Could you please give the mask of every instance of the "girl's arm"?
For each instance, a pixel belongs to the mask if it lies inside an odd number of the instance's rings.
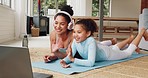
[[[95,42],[93,41],[92,43],[91,41],[89,45],[85,45],[88,46],[88,59],[81,59],[75,58],[74,61],[75,64],[85,66],[94,66],[95,62],[96,54],[96,47],[97,47]]]
[[[71,62],[72,62],[69,57],[69,53],[70,55],[71,53],[73,58],[76,53],[76,50],[75,41],[73,41],[71,46],[69,47],[69,51],[67,56],[63,59],[66,63],[67,64]]]
[[[74,49],[77,49],[73,47],[73,51],[72,50],[71,45],[70,45],[67,51],[69,51],[66,53],[68,53],[66,57],[60,61],[61,66],[64,68],[69,68],[70,66],[68,63],[72,62],[69,57],[70,54],[72,54],[72,52],[74,52]],[[72,56],[71,56],[72,58],[74,57]]]

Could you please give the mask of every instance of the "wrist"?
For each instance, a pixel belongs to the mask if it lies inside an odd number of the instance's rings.
[[[57,52],[58,50],[58,48],[54,48],[53,47],[52,52]]]
[[[75,58],[71,58],[73,59],[70,61],[74,62]]]

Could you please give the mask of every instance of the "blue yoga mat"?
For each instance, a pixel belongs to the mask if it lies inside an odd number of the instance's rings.
[[[73,74],[83,72],[97,68],[98,68],[111,65],[113,64],[122,62],[137,58],[144,56],[147,56],[148,54],[134,54],[136,53],[132,54],[132,56],[128,58],[120,60],[113,61],[109,61],[97,62],[96,61],[95,66],[91,67],[88,67],[77,65],[73,63],[70,64],[71,68],[62,68],[60,64],[60,60],[55,61],[51,63],[44,63],[43,61],[41,62],[33,62],[32,65],[33,67],[40,68],[48,70],[57,72],[65,74]]]

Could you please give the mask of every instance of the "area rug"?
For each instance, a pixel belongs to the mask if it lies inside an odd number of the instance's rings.
[[[99,68],[111,65],[122,62],[130,60],[144,56],[147,56],[148,54],[138,54],[134,53],[133,55],[132,53],[132,56],[128,58],[120,60],[112,61],[108,61],[98,62],[97,61],[93,67],[88,67],[77,65],[76,65],[73,63],[70,64],[71,68],[62,68],[60,64],[60,60],[55,61],[51,63],[44,63],[43,61],[39,62],[33,62],[32,65],[34,67],[44,69],[51,71],[57,72],[65,74],[74,74],[83,72],[98,68]]]

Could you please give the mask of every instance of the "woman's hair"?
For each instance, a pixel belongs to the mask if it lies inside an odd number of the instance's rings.
[[[82,19],[78,21],[74,24],[76,25],[77,24],[82,24],[82,28],[84,28],[87,32],[90,31],[91,31],[91,36],[92,36],[94,32],[98,31],[98,27],[95,21],[91,19]]]
[[[66,5],[62,7],[61,10],[62,11],[66,12],[70,15],[68,15],[64,13],[60,13],[62,12],[57,13],[54,17],[54,19],[58,16],[60,15],[64,17],[65,17],[66,20],[69,24],[72,20],[71,19],[72,14],[73,16],[73,11],[71,6],[70,5]]]
[[[71,6],[69,5],[64,5],[61,9],[61,11],[65,11],[68,12],[72,17],[73,15],[74,14]]]

